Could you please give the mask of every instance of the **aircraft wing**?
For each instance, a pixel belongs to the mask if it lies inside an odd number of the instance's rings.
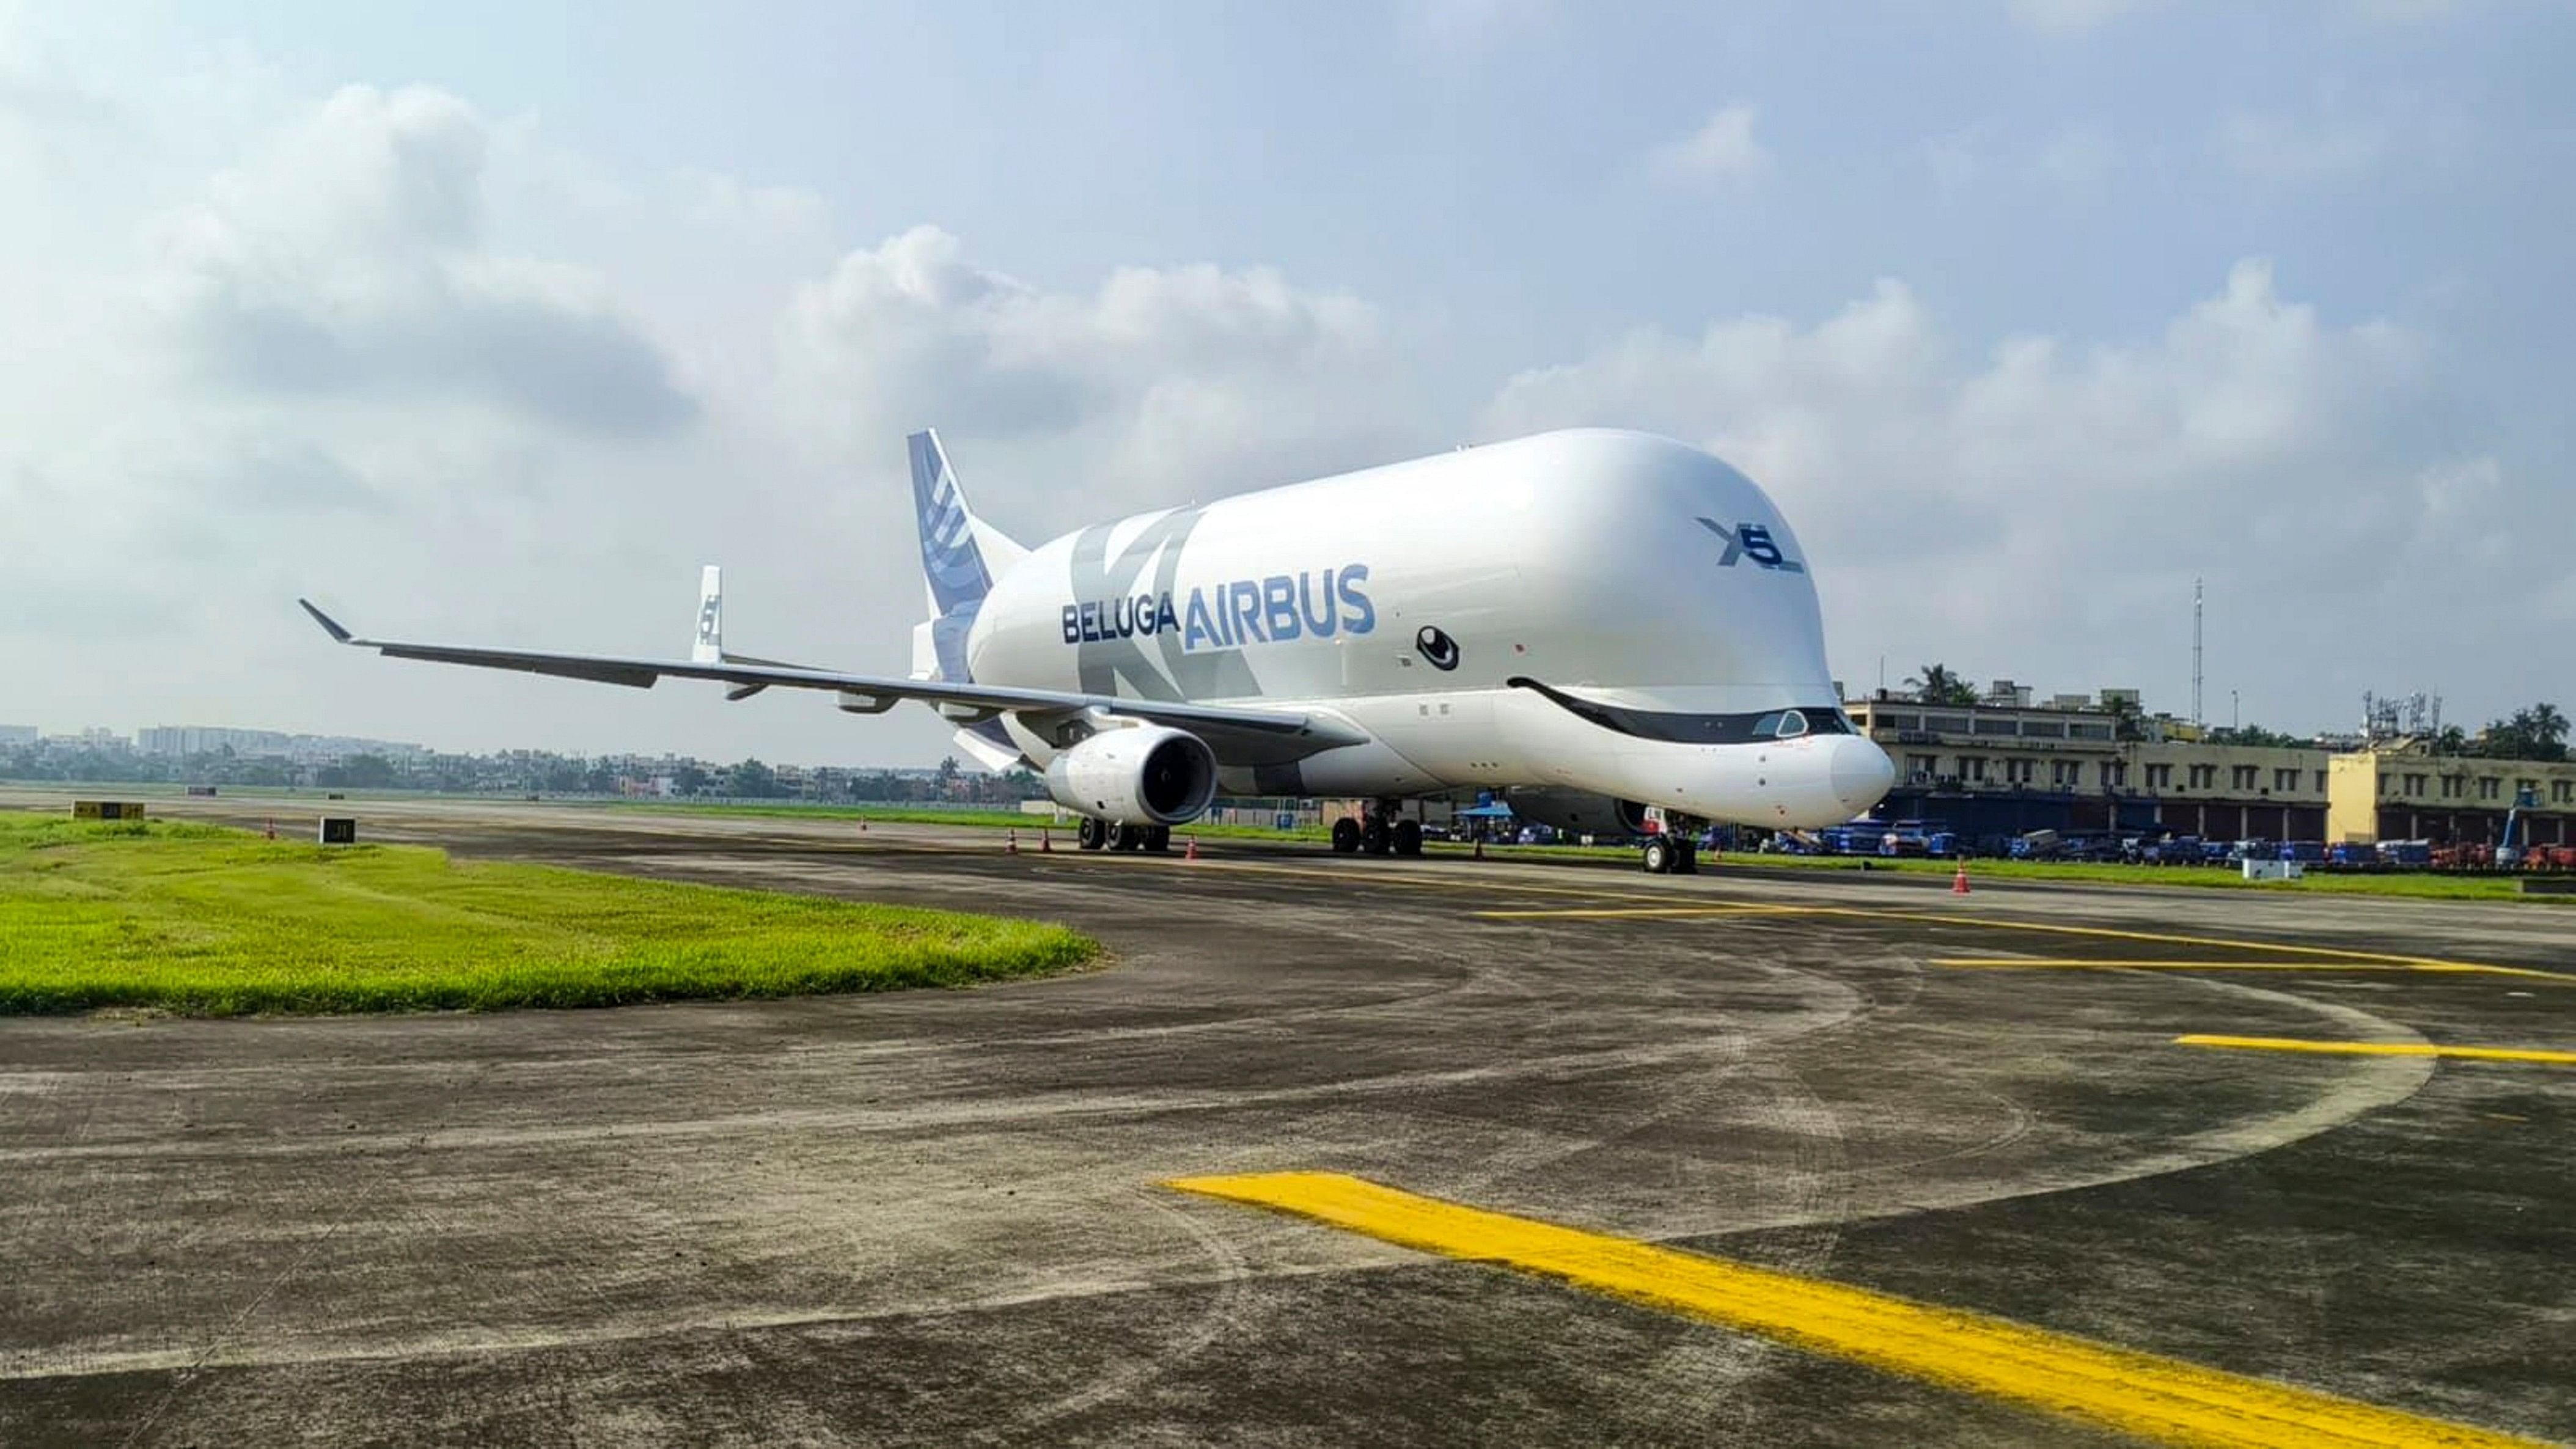
[[[1136,719],[1188,730],[1205,738],[1223,764],[1278,763],[1369,738],[1349,726],[1304,712],[1158,701],[1059,691],[856,674],[724,657],[715,661],[638,659],[384,641],[356,636],[305,599],[298,602],[337,643],[374,650],[389,657],[476,666],[646,688],[666,677],[709,680],[736,686],[736,698],[769,687],[834,691],[855,712],[878,713],[906,699],[925,701],[961,723],[1006,712],[1030,716],[1033,723],[1088,713]]]

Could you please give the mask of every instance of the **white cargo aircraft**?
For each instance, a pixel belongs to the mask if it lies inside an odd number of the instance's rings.
[[[1551,433],[1089,526],[1029,551],[973,515],[933,432],[908,439],[930,619],[916,627],[910,677],[859,675],[732,655],[722,647],[720,578],[709,569],[691,658],[670,661],[399,643],[358,638],[305,602],[333,638],[387,655],[648,687],[664,676],[724,682],[736,700],[773,687],[832,691],[846,711],[873,714],[919,699],[959,726],[959,745],[996,769],[1024,760],[1042,772],[1053,799],[1082,816],[1084,848],[1159,849],[1219,793],[1361,798],[1363,818],[1336,822],[1334,850],[1418,855],[1421,830],[1397,809],[1404,798],[1499,787],[1516,814],[1571,829],[1638,831],[1652,806],[1667,826],[1643,847],[1649,872],[1693,869],[1687,826],[1699,820],[1804,828],[1849,819],[1879,802],[1894,777],[1886,755],[1850,725],[1828,672],[1815,589],[1794,533],[1756,484],[1711,454],[1643,433],[1585,430]]]

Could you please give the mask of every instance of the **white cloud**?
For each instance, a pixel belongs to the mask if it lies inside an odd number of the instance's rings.
[[[1294,478],[1303,464],[1366,461],[1362,440],[1382,441],[1405,426],[1398,362],[1379,311],[1349,295],[1301,288],[1268,267],[1232,271],[1209,265],[1117,269],[1089,293],[1048,292],[971,262],[957,237],[925,225],[844,257],[826,278],[804,287],[789,310],[783,370],[801,426],[828,428],[852,447],[873,447],[930,423],[1006,446],[1011,464],[1042,451],[1059,494],[1076,477],[1089,486],[1081,507],[1139,506]],[[1061,526],[1074,522],[1054,496],[1002,496]]]
[[[297,395],[463,396],[602,431],[653,433],[685,423],[696,411],[660,349],[614,306],[605,279],[578,267],[497,253],[487,245],[483,189],[491,129],[467,104],[435,89],[348,87],[240,167],[212,178],[198,202],[167,222],[154,292],[200,375],[217,384]]]
[[[1753,135],[1756,112],[1751,104],[1734,103],[1720,109],[1690,135],[1657,147],[1648,158],[1649,171],[1664,182],[1680,185],[1699,185],[1748,179],[1764,173],[1772,163],[1770,153]]]
[[[2544,580],[2562,575],[2543,542],[2576,526],[2568,500],[2482,455],[2459,457],[2435,395],[2425,339],[2381,322],[2334,325],[2278,293],[2269,265],[2248,260],[2149,341],[2087,349],[2039,336],[2008,339],[1978,361],[1964,359],[1914,293],[1892,280],[1812,328],[1764,317],[1717,322],[1694,338],[1644,329],[1577,363],[1518,375],[1488,405],[1485,429],[1496,436],[1579,422],[1641,426],[1699,442],[1742,466],[1772,491],[1817,559],[1837,644],[2083,688],[2135,682],[2174,699],[2183,668],[2181,648],[2159,649],[2155,618],[2183,619],[2193,575],[2207,575],[2232,631],[2212,655],[2212,671],[2261,671],[2274,697],[2333,698],[2366,685],[2368,659],[2408,664],[2459,657],[2438,611],[2388,608],[2444,556],[2456,565]],[[2353,649],[2344,620],[2372,617],[2370,647]],[[1871,674],[1853,657],[1836,661],[1855,678]]]

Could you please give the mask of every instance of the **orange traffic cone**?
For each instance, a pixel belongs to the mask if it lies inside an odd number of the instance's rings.
[[[1195,861],[1199,856],[1198,848],[1195,837],[1188,837],[1185,853],[1185,860]]]
[[[1951,889],[1951,894],[1963,896],[1971,893],[1963,859],[1957,867]]]
[[[1019,853],[1016,838],[1016,828],[1007,831],[1006,848],[1006,853],[1011,854]]]

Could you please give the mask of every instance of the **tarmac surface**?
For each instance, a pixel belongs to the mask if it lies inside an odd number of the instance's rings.
[[[368,838],[434,841],[459,854],[1054,918],[1108,944],[1103,970],[969,991],[581,1011],[324,1019],[0,1018],[0,1445],[395,1444],[2103,1444],[2132,1442],[2118,1413],[2078,1417],[1947,1377],[1513,1270],[1168,1186],[1173,1179],[1306,1171],[1781,1271],[1783,1283],[1851,1286],[2463,1426],[2576,1442],[2576,1063],[2183,1045],[2184,1037],[2576,1050],[2576,909],[2151,889],[1944,889],[1919,877],[1778,878],[1723,864],[1699,878],[1455,858],[1396,862],[1212,841],[1198,860],[1003,849],[992,831],[426,802],[355,802]],[[261,805],[156,800],[154,810],[251,820]]]

